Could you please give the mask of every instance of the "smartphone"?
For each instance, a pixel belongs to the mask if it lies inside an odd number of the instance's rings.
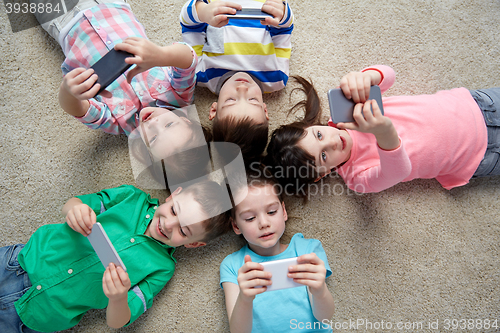
[[[353,113],[354,108],[355,104],[351,99],[347,99],[340,88],[335,89],[330,89],[328,92],[328,98],[331,116],[333,123],[348,122],[354,122]],[[371,86],[370,91],[369,99],[375,99],[381,111],[382,115],[384,114],[380,87],[377,85],[373,85],[375,86]]]
[[[263,20],[267,17],[269,17],[273,18],[273,16],[272,15],[262,11],[258,8],[242,8],[242,10],[237,10],[235,14],[226,14],[227,17],[231,19],[252,19]]]
[[[100,93],[115,80],[129,68],[133,65],[125,63],[125,58],[134,56],[133,54],[123,51],[116,50],[113,48],[93,65],[91,68],[93,68],[95,73],[98,77],[96,83],[99,83],[101,86],[99,90],[96,95]]]
[[[304,286],[304,285],[293,281],[293,279],[288,277],[287,275],[289,271],[288,268],[289,266],[298,264],[297,257],[293,257],[295,258],[290,258],[272,261],[265,262],[259,263],[264,266],[264,271],[272,272],[272,279],[271,277],[272,284],[268,286],[266,291],[270,291]]]
[[[113,263],[117,266],[121,266],[125,272],[126,268],[114,247],[113,246],[102,226],[98,221],[97,223],[93,225],[91,232],[87,237],[103,265],[106,269],[108,267],[109,263]]]

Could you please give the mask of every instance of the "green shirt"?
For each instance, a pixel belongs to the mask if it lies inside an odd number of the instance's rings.
[[[42,332],[63,330],[75,326],[88,309],[103,309],[109,302],[102,289],[102,279],[105,269],[86,237],[74,231],[66,223],[44,225],[34,233],[18,257],[18,261],[29,276],[32,286],[14,305],[22,321],[30,328]],[[124,185],[119,187],[77,197],[92,208],[127,268],[132,287],[128,294],[128,302],[131,312],[130,324],[152,306],[153,298],[171,278],[175,269],[174,248],[164,244],[144,235],[158,205],[158,200],[150,198],[148,194],[132,186]]]

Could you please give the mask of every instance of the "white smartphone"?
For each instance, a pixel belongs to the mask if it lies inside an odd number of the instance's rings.
[[[289,266],[298,264],[297,257],[293,257],[295,258],[290,258],[272,261],[265,262],[259,263],[264,266],[264,271],[272,272],[272,279],[271,277],[272,284],[268,286],[266,291],[270,291],[304,286],[304,285],[293,281],[293,279],[288,277],[287,275],[289,271],[288,268]]]
[[[340,88],[335,89],[330,89],[328,92],[328,96],[330,111],[331,116],[333,123],[348,122],[354,122],[353,114],[355,103],[351,99],[347,99]],[[382,115],[384,114],[380,87],[377,85],[373,85],[375,86],[371,86],[370,91],[369,99],[375,99],[381,111]]]
[[[114,247],[108,237],[101,224],[98,222],[93,225],[91,233],[87,237],[95,251],[105,268],[112,262],[117,266],[121,266],[125,272],[126,268]]]
[[[242,8],[242,10],[238,10],[237,9],[236,14],[226,14],[227,17],[231,19],[252,19],[263,20],[267,17],[269,17],[273,18],[273,16],[272,15],[262,11],[258,8]]]

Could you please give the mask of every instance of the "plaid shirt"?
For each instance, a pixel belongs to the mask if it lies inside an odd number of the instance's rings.
[[[129,135],[138,125],[138,112],[143,108],[149,106],[153,101],[163,106],[182,107],[192,104],[196,78],[195,71],[197,63],[197,54],[193,51],[193,62],[189,68],[183,69],[172,67],[156,67],[135,76],[129,85],[126,80],[126,72],[106,88],[112,93],[113,98],[105,98],[99,95],[89,101],[90,107],[85,115],[77,119],[92,129],[100,129],[108,133]],[[78,67],[89,68],[117,44],[129,37],[138,37],[147,38],[143,26],[139,23],[128,5],[107,3],[96,6],[85,11],[82,18],[69,30],[68,35],[64,38],[63,49],[66,58],[62,66],[64,76],[70,71]]]

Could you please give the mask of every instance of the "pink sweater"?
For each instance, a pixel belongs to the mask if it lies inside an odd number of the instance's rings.
[[[374,135],[350,130],[347,131],[354,141],[350,159],[337,171],[349,188],[357,192],[379,192],[403,181],[409,181],[416,178],[435,178],[447,189],[467,184],[483,158],[487,145],[487,130],[481,110],[466,88],[457,88],[452,90],[440,91],[433,95],[383,97],[384,114],[391,119],[397,131],[401,141],[400,147],[389,152],[378,148]],[[382,93],[391,87],[395,79],[395,71],[388,66],[378,65],[363,70],[378,70],[382,75],[380,86]]]

